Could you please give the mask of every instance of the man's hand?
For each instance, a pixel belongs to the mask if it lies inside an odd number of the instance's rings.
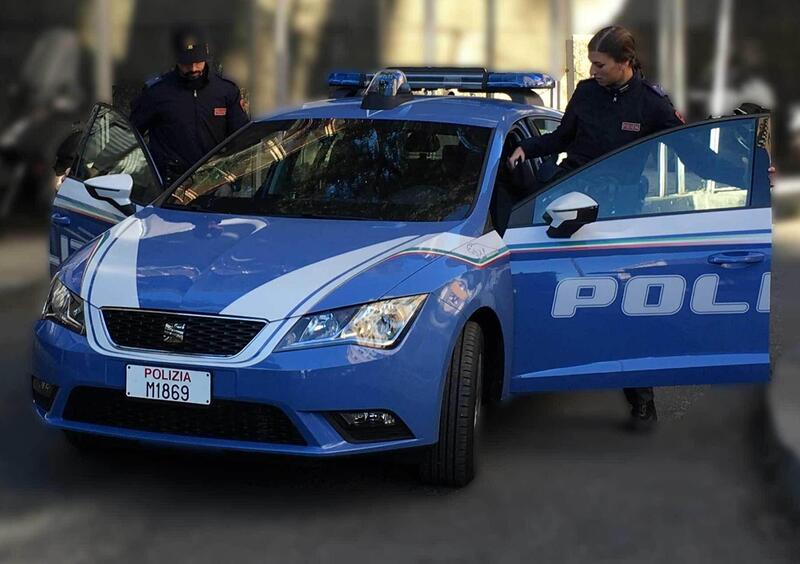
[[[768,169],[768,174],[770,183],[770,187],[774,187],[775,183],[775,178],[777,174],[777,170],[775,166],[770,166]]]
[[[519,164],[525,160],[525,155],[524,151],[521,147],[517,147],[510,156],[507,161],[507,165],[509,169],[513,171],[516,167]]]

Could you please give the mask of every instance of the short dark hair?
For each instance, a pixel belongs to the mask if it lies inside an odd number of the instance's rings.
[[[630,62],[633,70],[640,70],[641,66],[636,53],[636,43],[632,33],[624,27],[618,26],[609,26],[600,30],[593,36],[588,45],[589,52],[597,52],[606,54],[614,59],[617,63]]]

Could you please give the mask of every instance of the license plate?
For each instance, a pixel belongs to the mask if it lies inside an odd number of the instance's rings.
[[[210,372],[151,366],[127,365],[126,374],[126,395],[129,397],[194,404],[209,405],[211,400],[211,376]]]

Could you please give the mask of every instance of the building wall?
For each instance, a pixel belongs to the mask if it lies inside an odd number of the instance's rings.
[[[144,80],[172,68],[173,60],[169,39],[175,25],[191,22],[207,30],[216,63],[245,90],[246,95],[253,91],[252,105],[257,114],[274,108],[282,90],[287,104],[325,96],[327,74],[334,69],[372,70],[391,64],[424,64],[424,0],[289,0],[289,49],[288,76],[281,80],[275,57],[275,11],[278,0],[197,0],[190,5],[158,0],[108,0],[114,67],[115,101],[124,107],[140,88]],[[7,83],[18,75],[23,60],[42,31],[59,25],[73,30],[80,37],[84,49],[82,67],[88,71],[81,79],[88,103],[94,100],[92,49],[98,43],[93,0],[40,0],[26,3],[0,0],[3,16],[0,20],[0,79]],[[496,0],[495,69],[551,71],[552,0]],[[486,0],[436,0],[435,65],[486,65]],[[578,10],[600,12],[603,0],[574,0]]]

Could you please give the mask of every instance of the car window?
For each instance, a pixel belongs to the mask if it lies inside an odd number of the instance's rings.
[[[469,214],[478,189],[492,129],[456,124],[395,120],[337,119],[305,119],[258,123],[238,135],[205,162],[165,199],[164,206],[224,213],[401,221],[438,221],[461,220]]]
[[[551,133],[557,129],[561,122],[553,118],[535,117],[528,120],[531,130],[535,132],[535,135],[543,135]],[[547,168],[542,177],[543,181],[550,178],[550,176],[556,172],[555,165],[561,163],[567,156],[567,152],[562,152],[549,159],[553,165],[547,164]]]
[[[572,192],[586,193],[599,203],[598,219],[747,207],[752,181],[752,169],[755,141],[755,121],[749,119],[703,124],[682,129],[646,140],[598,161],[560,182],[536,197],[532,219],[534,224],[544,224],[542,217],[548,204],[560,196]]]
[[[132,201],[144,205],[153,200],[161,191],[161,187],[153,175],[143,150],[127,121],[110,107],[100,106],[87,137],[85,145],[77,166],[70,176],[81,181],[98,176],[113,174],[130,174],[133,179]]]
[[[560,123],[560,121],[554,119],[546,118],[532,118],[530,121],[539,133],[541,135],[547,134],[552,132],[556,130]]]

